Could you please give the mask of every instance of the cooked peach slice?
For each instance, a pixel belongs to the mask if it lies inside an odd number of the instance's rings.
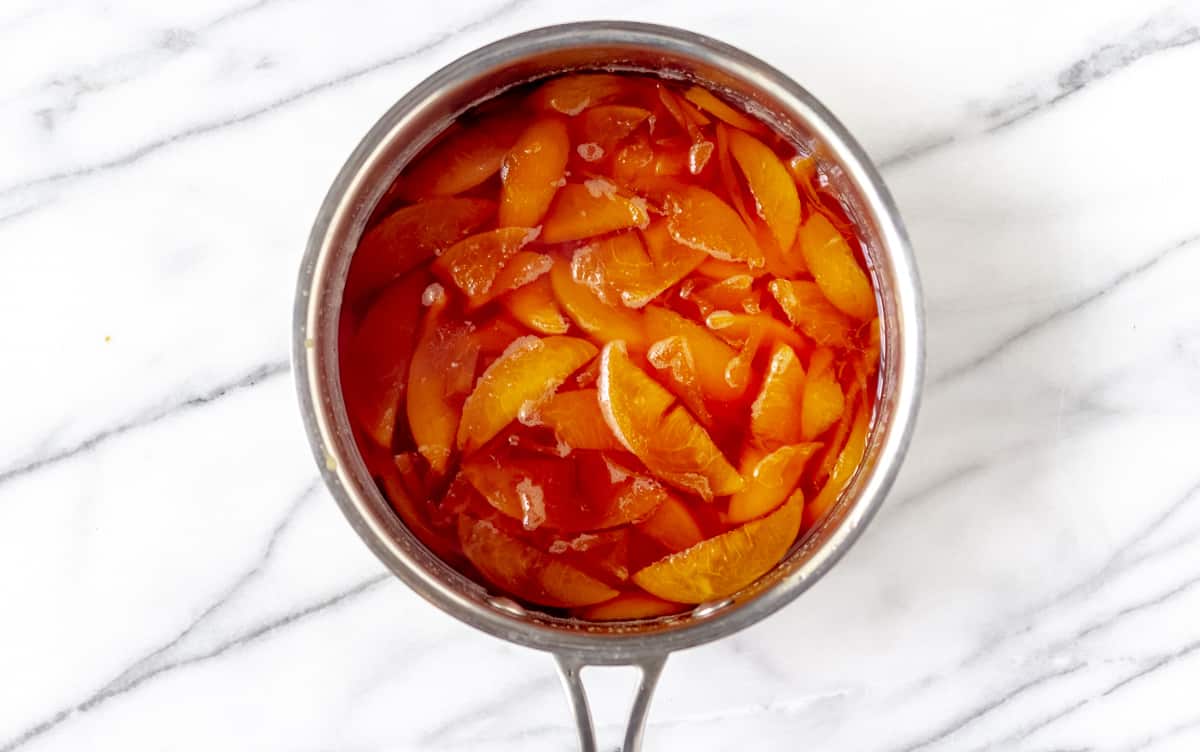
[[[743,484],[742,478],[729,463],[704,429],[668,391],[647,375],[630,360],[622,342],[607,344],[601,354],[598,395],[604,417],[622,445],[638,457],[655,476],[672,485],[696,493],[707,500],[737,491]]]
[[[754,197],[758,216],[764,220],[770,229],[779,248],[790,249],[795,240],[800,221],[800,199],[794,182],[778,156],[768,147],[752,136],[738,130],[730,130],[729,135],[730,153],[740,168]]]
[[[802,438],[799,417],[802,403],[805,375],[804,370],[793,349],[786,344],[777,343],[772,350],[768,368],[759,392],[752,405],[750,422],[751,436],[760,446],[770,449],[799,442]]]
[[[532,100],[535,106],[570,116],[576,116],[588,108],[614,99],[629,90],[630,85],[627,80],[617,75],[593,73],[560,76],[551,80],[541,86],[533,95]]]
[[[506,349],[513,340],[527,333],[522,326],[502,315],[496,315],[481,324],[477,325],[471,333],[471,337],[477,345],[480,355],[485,357],[498,355]]]
[[[422,504],[427,503],[424,498],[416,496],[404,481],[396,463],[383,462],[377,469],[379,480],[388,502],[404,524],[417,538],[424,545],[441,558],[452,560],[457,558],[457,553],[449,540],[435,529],[427,520],[428,515],[419,508]],[[399,461],[402,455],[395,458]]]
[[[793,492],[808,461],[821,445],[816,443],[786,445],[765,454],[757,450],[749,450],[743,458],[741,472],[746,481],[745,487],[730,498],[727,518],[729,522],[738,523],[761,517],[775,509]]]
[[[610,600],[620,593],[597,579],[547,553],[532,547],[503,532],[487,520],[476,520],[464,515],[459,522],[459,540],[464,554],[487,580],[501,589],[532,603],[554,607],[573,607],[586,606]]]
[[[736,355],[727,363],[724,374],[724,379],[727,385],[740,397],[748,389],[751,377],[752,364],[767,332],[760,328],[751,330]]]
[[[809,353],[812,348],[812,342],[803,335],[767,313],[748,314],[716,309],[705,317],[705,325],[714,333],[727,342],[740,344],[745,342],[754,332],[761,332],[765,341],[772,343],[785,343],[802,355]]]
[[[870,408],[864,401],[856,411],[846,442],[838,456],[827,481],[809,507],[805,509],[804,519],[805,527],[810,526],[821,520],[838,499],[852,479],[864,456],[870,421]]]
[[[574,183],[563,186],[559,191],[543,223],[542,241],[549,243],[555,243],[588,238],[614,231],[634,227],[644,227],[650,222],[644,200],[619,194],[614,184],[603,178],[594,178],[582,184]]]
[[[683,95],[685,99],[727,124],[748,132],[758,134],[763,134],[768,131],[763,124],[738,111],[721,100],[708,90],[699,86],[691,86]]]
[[[669,491],[654,513],[636,525],[637,529],[672,553],[691,547],[705,538],[699,525],[685,503]]]
[[[419,452],[429,463],[433,472],[440,475],[446,472],[460,419],[459,402],[454,385],[463,382],[463,357],[473,344],[470,327],[463,323],[446,320],[445,309],[449,301],[443,288],[435,283],[428,286],[423,294],[422,302],[428,306],[409,368],[406,408],[409,426]]]
[[[555,297],[548,277],[543,276],[530,283],[514,290],[502,299],[505,307],[513,317],[534,331],[547,334],[565,334],[569,328],[569,322],[563,313]]]
[[[827,348],[822,347],[813,352],[805,381],[800,418],[801,433],[803,440],[810,441],[834,425],[842,414],[845,406],[844,395],[833,368],[833,353]]]
[[[687,339],[677,334],[652,343],[645,354],[649,364],[664,375],[673,391],[704,426],[711,426],[713,422],[712,416],[706,406],[703,393],[698,380],[696,361]]]
[[[571,264],[572,277],[578,282],[585,284],[601,299],[612,305],[624,305],[631,308],[641,308],[684,277],[704,258],[703,254],[681,246],[670,238],[662,222],[649,225],[644,234],[646,245],[636,232],[624,232],[594,242],[575,251]],[[653,255],[648,250],[648,246],[653,246]]]
[[[363,431],[381,447],[390,448],[399,409],[402,403],[408,376],[408,368],[420,316],[422,293],[429,281],[425,274],[414,272],[389,285],[372,303],[359,328],[344,346],[343,370],[344,390],[348,412]]]
[[[524,127],[524,120],[507,112],[480,119],[468,125],[451,129],[448,134],[405,169],[398,181],[398,189],[401,196],[410,200],[441,196],[453,196],[480,185],[500,170],[502,162]]]
[[[744,301],[750,297],[753,291],[754,277],[747,273],[737,273],[720,280],[702,285],[689,296],[696,301],[702,312],[705,316],[717,309],[736,310],[741,308]]]
[[[454,244],[490,219],[496,211],[496,204],[490,200],[469,198],[432,199],[398,209],[366,233],[355,252],[346,287],[346,297],[354,303],[433,257],[435,253]]]
[[[753,236],[735,211],[717,195],[697,186],[687,186],[667,192],[664,203],[668,229],[676,241],[690,248],[703,251],[715,258],[728,261],[742,261],[752,266],[760,266],[763,262],[763,256]]]
[[[522,133],[504,159],[501,171],[502,183],[498,216],[501,227],[534,227],[541,221],[560,186],[569,157],[570,143],[566,125],[559,119],[551,117],[537,120]]]
[[[703,393],[710,398],[723,402],[738,399],[740,391],[728,384],[725,378],[725,370],[728,364],[736,355],[736,351],[705,328],[669,309],[657,306],[648,306],[645,310],[645,324],[648,337],[653,342],[673,337],[679,337],[686,341],[695,364],[697,380]]]
[[[624,621],[654,618],[679,613],[687,609],[688,605],[669,602],[644,593],[626,592],[609,601],[577,610],[574,615],[579,618],[592,621]]]
[[[434,273],[458,286],[463,292],[472,297],[486,295],[492,288],[502,268],[524,246],[537,237],[538,231],[522,227],[506,227],[476,234],[459,241],[443,252],[433,264]]]
[[[666,600],[697,604],[732,595],[752,583],[779,563],[794,541],[799,531],[804,506],[802,496],[798,490],[779,508],[767,516],[701,542],[692,547],[671,555],[635,573],[633,577],[634,582],[651,594]]]
[[[552,289],[561,307],[577,326],[600,343],[618,340],[626,341],[633,350],[644,350],[646,337],[641,314],[621,306],[614,306],[603,301],[586,285],[574,280],[568,263],[561,260],[554,264],[549,276]]]
[[[589,450],[620,450],[621,446],[609,427],[600,410],[596,388],[555,393],[539,410],[540,421],[555,432],[556,439],[572,449]]]
[[[640,107],[625,105],[602,105],[588,109],[582,116],[581,134],[585,142],[596,143],[606,150],[629,135],[651,115],[650,111]]]
[[[814,282],[776,279],[769,283],[768,288],[792,324],[818,344],[845,348],[850,346],[856,325],[854,321],[831,304]]]
[[[765,269],[758,267],[747,267],[744,263],[728,261],[708,257],[695,269],[698,274],[709,279],[722,280],[735,275],[747,274],[755,278],[763,276]]]
[[[813,214],[800,230],[800,246],[806,263],[823,294],[837,308],[859,321],[865,321],[874,317],[877,311],[875,297],[868,278],[858,263],[849,245],[841,234],[823,214]]]
[[[532,251],[519,250],[512,257],[497,273],[488,291],[468,298],[467,311],[474,311],[506,293],[531,283],[549,272],[553,264],[553,257]]]
[[[459,449],[469,453],[486,443],[517,417],[522,410],[532,409],[547,398],[571,374],[595,356],[596,348],[585,340],[563,336],[540,338],[531,335],[517,339],[479,378],[474,389],[463,404],[462,417],[457,436]]]
[[[571,528],[569,521],[575,506],[575,479],[574,466],[569,460],[553,457],[518,457],[481,453],[468,457],[462,464],[460,473],[490,505],[507,516],[520,521],[525,530],[536,530],[544,525],[557,529]]]
[[[578,468],[579,494],[571,501],[575,505],[592,511],[591,518],[586,521],[586,529],[598,530],[642,521],[651,515],[667,496],[667,492],[659,482],[635,471],[611,456],[597,453],[584,453],[576,460]]]
[[[828,478],[847,439],[859,401],[859,392],[853,383],[845,399],[846,408],[812,464],[811,481],[818,486]]]

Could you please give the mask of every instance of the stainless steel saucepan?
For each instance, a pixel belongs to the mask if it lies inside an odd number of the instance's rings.
[[[580,669],[590,665],[633,665],[641,668],[641,679],[627,726],[624,750],[638,751],[651,695],[669,653],[725,637],[770,615],[802,594],[842,557],[878,509],[895,476],[912,433],[921,391],[924,341],[920,285],[906,234],[894,202],[866,154],[847,131],[813,96],[786,75],[742,51],[715,40],[675,28],[621,22],[589,22],[544,28],[503,39],[466,55],[430,76],[397,102],[367,133],[334,181],[316,219],[300,271],[294,311],[293,368],[306,429],[323,478],[352,526],[380,560],[409,587],[446,613],[493,636],[554,655],[575,716],[583,752],[597,749]],[[398,520],[372,481],[352,438],[338,373],[338,323],[348,265],[370,213],[405,164],[463,111],[509,88],[564,71],[631,71],[698,83],[719,91],[765,121],[815,157],[859,230],[879,300],[883,345],[878,404],[861,468],[825,521],[798,542],[778,566],[738,594],[673,617],[618,623],[587,623],[528,610],[473,583],[434,556]]]

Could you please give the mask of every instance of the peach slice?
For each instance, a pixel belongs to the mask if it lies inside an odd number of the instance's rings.
[[[727,124],[748,132],[758,134],[764,134],[768,131],[763,124],[738,111],[721,100],[707,89],[697,86],[691,86],[683,95],[685,99]]]
[[[547,243],[556,243],[587,238],[633,227],[644,227],[650,222],[645,201],[638,197],[630,197],[619,194],[614,184],[603,178],[594,178],[582,184],[577,183],[567,184],[560,189],[543,223],[542,240]]]
[[[520,250],[498,271],[487,293],[468,297],[467,311],[474,311],[506,293],[531,283],[549,272],[553,264],[553,258],[548,255],[531,251]]]
[[[747,480],[745,487],[730,498],[727,518],[729,522],[739,523],[760,517],[772,511],[788,497],[795,488],[807,462],[821,445],[816,443],[786,445],[765,454],[755,450],[749,450],[743,458],[741,472]]]
[[[724,378],[726,383],[739,397],[745,393],[749,386],[752,374],[752,364],[767,332],[760,328],[750,330],[750,331],[737,354],[729,361],[725,369]]]
[[[620,593],[608,585],[549,554],[532,547],[503,532],[487,520],[475,520],[465,515],[460,518],[458,530],[460,544],[465,555],[485,579],[505,591],[534,604],[553,607],[575,607],[592,605],[613,599]]]
[[[686,341],[695,364],[697,381],[703,393],[712,399],[723,402],[736,400],[742,393],[725,380],[726,365],[736,356],[736,351],[705,328],[671,310],[657,306],[648,306],[645,310],[645,322],[647,334],[651,341],[658,341],[677,336]]]
[[[651,515],[667,496],[667,491],[655,480],[636,472],[610,456],[596,453],[586,453],[576,460],[579,472],[580,493],[572,501],[575,506],[593,510],[586,529],[598,530],[642,521]]]
[[[805,376],[804,370],[793,349],[785,344],[777,342],[772,351],[768,368],[759,392],[751,407],[750,431],[753,438],[760,446],[768,449],[799,442],[802,438],[800,423],[797,419],[801,409]]]
[[[725,341],[738,344],[743,343],[755,332],[761,333],[764,339],[772,344],[783,343],[790,346],[800,354],[808,354],[812,349],[812,342],[803,335],[767,313],[746,314],[717,309],[705,316],[705,325],[715,334]]]
[[[557,439],[571,449],[590,450],[618,450],[622,448],[601,413],[596,388],[555,393],[539,410],[540,420],[554,432]]]
[[[705,404],[704,396],[698,381],[696,362],[687,339],[681,336],[674,335],[653,343],[647,351],[646,358],[650,365],[664,374],[674,392],[701,423],[706,426],[712,426],[713,419]]]
[[[747,274],[755,278],[763,276],[766,272],[764,268],[758,267],[748,267],[743,263],[722,260],[710,257],[704,260],[695,270],[701,276],[716,280],[722,280],[735,275]]]
[[[779,508],[767,516],[701,542],[689,548],[671,555],[635,573],[633,577],[634,582],[648,592],[665,600],[696,604],[730,596],[752,583],[779,563],[790,547],[798,534],[804,506],[802,495],[797,491]]]
[[[573,117],[590,107],[598,105],[616,98],[629,90],[630,84],[627,79],[617,75],[593,73],[567,75],[555,78],[542,85],[533,95],[532,100],[534,105],[540,108],[554,111]]]
[[[566,125],[558,118],[543,118],[533,123],[522,133],[504,159],[501,171],[502,183],[498,216],[501,227],[534,227],[540,222],[550,205],[562,181],[570,150],[570,141]]]
[[[821,214],[813,214],[800,230],[800,246],[806,263],[823,294],[834,306],[855,319],[865,321],[875,317],[877,311],[875,297],[869,281],[842,234]]]
[[[810,441],[834,425],[842,414],[845,406],[844,395],[833,368],[833,353],[827,348],[817,348],[812,355],[807,376],[805,380],[800,419],[801,435],[804,440]]]
[[[507,348],[512,341],[527,333],[523,327],[501,315],[496,315],[476,327],[470,336],[477,346],[481,356],[497,356]]]
[[[600,343],[618,340],[626,341],[633,350],[644,350],[646,337],[641,314],[626,308],[610,305],[601,300],[588,286],[574,280],[568,263],[561,260],[555,263],[550,272],[550,283],[555,296],[562,308],[577,326]]]
[[[794,182],[778,156],[767,146],[752,136],[738,130],[731,130],[728,135],[730,152],[745,177],[751,193],[754,197],[758,215],[766,222],[780,249],[790,249],[795,241],[800,221],[800,199]]]
[[[662,222],[650,224],[644,232],[646,245],[635,232],[619,233],[575,250],[571,264],[572,277],[578,282],[585,284],[602,300],[613,305],[622,304],[631,308],[641,308],[686,276],[704,259],[704,254],[678,245],[668,235]]]
[[[821,520],[838,499],[852,479],[863,459],[870,422],[870,409],[864,401],[856,411],[845,445],[839,454],[827,481],[809,507],[805,509],[804,521],[806,528]]]
[[[685,503],[669,492],[653,514],[635,526],[638,530],[672,552],[680,551],[698,543],[705,538],[699,525]]]
[[[587,110],[582,117],[581,133],[585,142],[595,143],[606,149],[630,135],[643,122],[651,115],[650,111],[640,107],[625,105],[601,105]]]
[[[555,297],[548,277],[543,276],[528,284],[514,290],[502,299],[505,307],[513,317],[534,331],[547,334],[565,334],[569,328],[569,322],[563,313]]]
[[[421,311],[422,293],[428,283],[426,274],[413,272],[390,285],[372,302],[359,328],[348,340],[343,361],[346,405],[349,413],[362,430],[381,447],[390,448],[399,409],[402,403],[408,376],[408,368]]]
[[[856,325],[853,320],[830,303],[814,282],[776,279],[769,282],[768,289],[793,325],[819,344],[845,348],[850,346]]]
[[[502,162],[524,127],[524,120],[508,112],[482,118],[468,125],[451,129],[444,137],[407,167],[398,181],[399,195],[409,200],[458,194],[480,185],[500,170]]]
[[[828,478],[847,439],[856,410],[859,394],[856,387],[853,383],[845,399],[846,407],[821,451],[818,453],[816,461],[812,467],[811,479],[814,484],[820,485]]]
[[[346,286],[346,298],[355,302],[433,257],[437,251],[448,247],[467,235],[490,219],[496,211],[496,204],[489,200],[469,198],[432,199],[398,209],[365,234],[354,254]]]
[[[538,231],[522,227],[507,227],[471,235],[456,243],[440,255],[433,265],[433,271],[440,277],[451,281],[470,297],[484,296],[490,292],[502,268],[527,244],[537,237]]]
[[[706,500],[736,492],[743,486],[743,479],[729,463],[704,429],[668,391],[647,375],[630,360],[623,343],[611,342],[602,349],[598,382],[598,396],[602,412],[609,426],[622,445],[638,457],[655,476],[672,485],[697,494]]]
[[[597,348],[583,339],[563,336],[551,336],[543,339],[530,335],[514,341],[504,353],[485,370],[464,403],[457,438],[458,447],[468,454],[483,445],[497,434],[523,411],[530,409],[547,398],[571,374],[595,356]]]
[[[706,316],[717,309],[732,310],[740,309],[742,305],[751,295],[753,291],[754,277],[747,273],[737,273],[718,281],[711,282],[700,287],[689,295],[697,304],[702,314]]]
[[[703,251],[715,258],[728,261],[742,261],[752,266],[762,266],[763,256],[753,236],[735,210],[714,193],[695,186],[686,186],[667,192],[664,203],[668,229],[676,241],[690,248]]]
[[[564,518],[570,514],[575,495],[575,477],[573,463],[559,458],[498,456],[479,453],[466,459],[462,464],[460,473],[491,506],[505,515],[521,522],[525,530],[535,530],[545,525],[558,530],[566,527]]]
[[[419,508],[425,499],[417,497],[404,481],[398,466],[408,460],[401,460],[406,455],[398,455],[395,462],[381,462],[378,472],[379,481],[389,504],[404,524],[416,537],[423,544],[439,557],[453,561],[458,555],[450,541],[427,522],[427,516]]]
[[[687,609],[688,605],[669,602],[644,593],[628,592],[619,595],[610,601],[577,610],[574,614],[579,618],[592,621],[624,621],[654,618],[679,613]]]
[[[466,380],[462,376],[464,355],[473,345],[478,355],[478,343],[473,342],[470,327],[464,323],[444,320],[448,299],[442,287],[435,283],[426,288],[421,301],[428,306],[409,368],[406,410],[410,429],[420,454],[428,461],[433,472],[440,475],[446,472],[460,418],[456,386]]]

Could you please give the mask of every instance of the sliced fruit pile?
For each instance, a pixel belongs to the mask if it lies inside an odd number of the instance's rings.
[[[853,226],[813,165],[763,125],[708,91],[638,76],[573,74],[501,96],[461,118],[405,170],[386,193],[356,251],[347,281],[340,347],[347,408],[365,460],[400,518],[432,551],[488,587],[529,604],[595,620],[649,618],[736,593],[776,565],[797,539],[832,507],[861,462],[874,406],[880,345],[875,296]]]

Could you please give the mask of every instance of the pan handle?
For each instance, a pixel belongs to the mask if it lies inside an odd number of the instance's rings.
[[[585,688],[581,678],[581,670],[590,664],[580,658],[556,653],[555,658],[560,676],[577,725],[581,752],[598,752],[594,727]],[[666,654],[641,658],[625,665],[631,665],[640,669],[641,675],[627,724],[621,752],[641,752],[643,733],[651,699],[667,658]]]

